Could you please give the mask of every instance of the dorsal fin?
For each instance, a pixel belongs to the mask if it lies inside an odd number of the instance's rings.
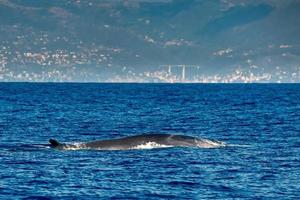
[[[50,139],[49,142],[51,145],[51,147],[55,148],[56,147],[61,144],[57,141],[53,139]]]

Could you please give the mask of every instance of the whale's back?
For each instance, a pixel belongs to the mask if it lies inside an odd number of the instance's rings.
[[[195,147],[212,148],[217,147],[224,146],[224,144],[219,142],[215,142],[210,140],[196,138],[196,137],[182,135],[162,134],[146,134],[142,135],[137,135],[114,139],[102,140],[88,142],[69,144],[62,144],[57,141],[53,139],[49,140],[51,147],[59,149],[71,150],[82,149],[89,149],[110,150],[120,150],[137,149],[150,148],[173,147]]]

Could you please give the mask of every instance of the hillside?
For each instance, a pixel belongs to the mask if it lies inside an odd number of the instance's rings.
[[[199,0],[157,0],[153,1],[141,0],[91,1],[39,0],[0,0],[0,80],[5,81],[78,81],[125,82],[129,81],[146,82],[175,82],[179,81],[202,82],[300,82],[300,28],[298,20],[300,16],[300,1],[296,0],[280,1],[272,0],[250,1],[220,0],[205,1]],[[182,79],[182,67],[176,65],[186,65],[184,79]],[[171,73],[165,65],[173,65]]]

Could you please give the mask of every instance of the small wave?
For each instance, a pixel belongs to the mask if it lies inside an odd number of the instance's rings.
[[[235,144],[229,144],[225,146],[229,147],[251,147],[251,145]]]
[[[32,144],[32,147],[41,148],[51,148],[49,145],[45,144]]]
[[[224,147],[228,146],[225,142],[217,141],[210,140],[206,139],[201,139],[197,141],[197,146],[203,148],[213,148]]]
[[[67,144],[62,148],[65,150],[78,150],[89,149],[89,147],[88,149],[84,143],[74,143],[72,144]]]
[[[173,147],[175,146],[167,145],[163,145],[153,142],[149,142],[144,144],[138,145],[137,146],[130,148],[133,149],[147,149],[162,148],[168,148]]]
[[[10,145],[6,145],[0,146],[1,148],[6,149],[12,151],[38,151],[49,148],[51,147],[47,144],[12,144]]]

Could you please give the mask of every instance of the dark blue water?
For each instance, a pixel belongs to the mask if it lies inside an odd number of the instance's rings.
[[[281,85],[277,84],[238,84],[234,85],[212,84],[42,84],[17,83],[0,83],[0,199],[7,199],[190,199],[300,199],[300,84]],[[229,144],[238,144],[239,146],[212,149],[190,148],[172,148],[141,150],[111,151],[59,151],[45,146],[51,137],[64,142],[75,142],[134,135],[143,133],[166,133],[181,134],[224,141]]]

